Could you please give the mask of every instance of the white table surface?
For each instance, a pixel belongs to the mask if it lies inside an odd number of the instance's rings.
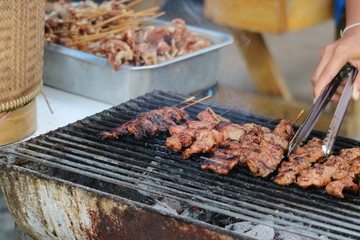
[[[37,110],[37,130],[30,136],[27,139],[31,138],[58,128],[86,117],[102,111],[111,107],[112,105],[70,93],[52,88],[51,87],[44,86],[43,91],[45,94],[54,113],[51,113],[48,107],[44,98],[41,94],[37,96],[36,100]]]

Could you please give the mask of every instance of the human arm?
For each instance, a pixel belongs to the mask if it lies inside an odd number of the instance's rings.
[[[312,76],[312,82],[314,89],[314,98],[316,99],[324,88],[336,75],[342,67],[344,65],[348,62],[360,70],[360,24],[349,28],[345,31],[343,36],[339,39],[329,44],[324,48],[322,50],[320,55],[321,57],[320,61]],[[346,0],[346,27],[350,26],[354,24],[360,23],[360,0]],[[359,100],[360,82],[360,73],[356,79],[354,85],[354,89],[351,97],[355,100]],[[343,85],[341,85],[332,99],[337,101],[343,89]]]

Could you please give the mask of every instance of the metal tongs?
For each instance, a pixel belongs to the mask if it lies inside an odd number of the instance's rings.
[[[293,152],[297,146],[305,141],[312,130],[314,126],[318,120],[322,112],[329,102],[339,86],[343,80],[347,80],[343,91],[334,114],[332,120],[330,124],[329,130],[322,148],[325,157],[328,157],[332,149],[337,135],[351,98],[351,94],[353,89],[353,84],[358,72],[358,70],[354,67],[348,63],[339,71],[339,72],[331,82],[327,85],[313,105],[307,117],[302,124],[292,139],[289,145],[287,156],[289,157]]]

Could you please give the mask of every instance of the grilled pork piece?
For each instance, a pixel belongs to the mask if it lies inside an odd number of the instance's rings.
[[[275,128],[272,132],[267,132],[269,133],[264,132],[264,140],[265,140],[276,145],[278,145],[285,151],[288,147],[289,143],[293,137],[294,133],[292,126],[289,120],[281,120],[279,124],[277,124]]]
[[[340,156],[330,155],[325,163],[317,163],[315,164],[310,168],[302,171],[297,178],[296,182],[299,186],[304,187],[314,186],[321,187],[326,186],[331,180],[332,176],[335,172],[341,168],[346,166],[346,164]]]
[[[224,139],[228,139],[235,140],[239,141],[242,136],[247,132],[245,128],[241,125],[232,123],[225,122],[221,122],[216,126],[216,130],[223,134],[224,138]]]
[[[275,128],[272,132],[265,133],[261,131],[258,134],[261,139],[258,149],[249,152],[246,157],[246,161],[247,165],[252,173],[256,176],[265,177],[276,170],[284,156],[284,153],[287,148],[290,141],[294,133],[291,125],[288,120],[281,120],[279,124]]]
[[[201,166],[202,169],[208,169],[220,175],[227,175],[230,171],[232,169],[238,164],[239,160],[241,157],[241,155],[236,155],[232,153],[230,155],[228,149],[218,148],[216,148],[211,151],[214,157],[209,158],[204,161]]]
[[[183,125],[171,126],[169,130],[171,137],[166,139],[166,147],[172,149],[176,152],[184,148],[191,147],[185,150],[187,152],[183,154],[184,158],[189,158],[193,153],[197,153],[210,151],[212,147],[220,142],[223,136],[219,136],[220,133],[216,132],[214,129],[219,122],[226,123],[230,123],[229,120],[218,115],[209,107],[203,111],[198,114],[197,117],[200,121],[187,120]],[[211,137],[208,139],[205,137],[207,136]]]
[[[350,148],[346,149],[343,149],[340,151],[340,155],[344,160],[345,161],[350,163],[351,162],[355,160],[359,157],[360,157],[360,148]]]
[[[346,177],[351,177],[353,180],[356,176],[356,174],[360,173],[360,158],[358,155],[356,158],[352,159],[345,159],[343,158],[345,162],[349,164],[348,165],[336,172],[332,177],[332,179],[337,180],[342,179]]]
[[[187,122],[181,125],[175,125],[170,127],[169,130],[171,137],[168,137],[165,144],[167,148],[174,150],[176,152],[180,151],[183,148],[189,147],[195,141],[195,137],[197,132],[202,129],[212,129],[215,127],[215,123],[212,122],[198,121],[187,120]]]
[[[226,142],[218,144],[220,148],[218,148],[212,151],[214,157],[208,158],[202,165],[202,169],[210,169],[219,174],[225,175],[236,165],[248,166],[251,172],[256,176],[266,177],[267,176],[276,169],[283,157],[285,148],[286,148],[293,133],[292,128],[288,121],[281,121],[272,132],[268,128],[254,124],[239,125],[230,123],[225,124],[219,123],[216,128],[216,129],[222,133]]]
[[[359,185],[354,182],[360,172],[360,156],[355,154],[360,150],[357,148],[352,148],[350,149],[345,149],[341,151],[341,155],[348,165],[343,168],[341,168],[338,172],[334,173],[332,177],[333,181],[327,184],[325,190],[330,194],[344,199],[343,193],[342,193],[345,188],[351,191],[359,191]],[[355,157],[354,159],[348,158],[350,154],[351,157]]]
[[[187,147],[191,145],[194,140],[195,136],[196,130],[192,128],[190,128],[185,124],[183,125],[178,125],[170,127],[169,131],[172,136],[166,139],[166,140],[165,144],[167,148],[171,149],[176,152],[180,151],[183,147]]]
[[[317,163],[312,167],[304,171],[298,176],[297,180],[297,184],[303,187],[314,186],[322,187],[327,185],[334,178],[339,178],[345,174],[340,172],[345,171],[347,172],[347,176],[351,176],[351,175],[355,176],[356,173],[351,174],[349,165],[350,167],[354,163],[356,158],[360,156],[360,151],[356,150],[356,148],[352,148],[354,149],[349,149],[341,151],[339,155],[332,155],[323,163]],[[356,170],[356,165],[354,165],[354,170]]]
[[[336,196],[340,198],[344,198],[343,191],[345,189],[356,192],[359,191],[359,185],[355,183],[354,182],[350,175],[339,180],[332,181],[326,185],[326,188],[325,188],[328,193],[334,196]]]
[[[207,122],[215,123],[216,125],[220,123],[220,122],[224,122],[231,123],[231,121],[217,114],[209,107],[208,106],[205,110],[200,112],[197,116],[197,117],[200,121]]]
[[[184,111],[178,108],[174,107],[164,107],[158,109],[147,112],[143,112],[135,117],[135,118],[123,124],[122,126],[114,128],[111,132],[104,132],[99,135],[103,138],[117,138],[121,136],[130,135],[134,135],[135,139],[140,139],[153,137],[161,133],[166,133],[171,126],[178,125],[185,121],[189,118],[188,114]]]
[[[246,156],[246,161],[247,165],[254,176],[266,177],[271,173],[276,170],[284,155],[284,150],[279,146],[271,143],[263,139],[262,139],[257,149],[253,151],[249,151]]]
[[[218,145],[225,140],[222,134],[214,129],[202,129],[198,131],[197,131],[195,135],[195,139],[196,139],[189,148],[185,149],[182,154],[183,158],[188,159],[192,154],[204,152],[209,152],[213,147]]]
[[[193,144],[183,152],[183,158],[189,158],[193,154],[203,152],[209,152],[212,148],[223,145],[225,141],[230,140],[234,140],[241,141],[242,137],[247,135],[251,133],[251,135],[258,134],[262,134],[270,132],[268,128],[254,124],[246,124],[244,125],[234,124],[230,122],[223,121],[223,119],[219,119],[215,121],[218,123],[215,128],[216,129],[206,130],[210,132],[208,136],[213,136],[214,141],[208,141],[203,137],[206,131],[202,129],[202,134],[196,133],[195,140]]]
[[[251,151],[258,149],[258,144],[260,140],[257,136],[253,135],[245,135],[241,138],[240,142],[230,139],[221,143],[219,147],[216,148],[211,151],[212,157],[207,159],[202,163],[201,168],[203,169],[207,169],[211,170],[220,175],[225,175],[229,173],[231,169],[232,169],[237,165],[246,166],[246,154]]]
[[[323,141],[317,138],[312,138],[307,144],[303,146],[296,149],[295,153],[291,154],[288,161],[283,161],[278,171],[278,175],[274,178],[274,182],[280,185],[288,185],[295,182],[297,175],[304,170],[310,168],[313,163],[322,160],[324,157],[321,147],[323,143]]]

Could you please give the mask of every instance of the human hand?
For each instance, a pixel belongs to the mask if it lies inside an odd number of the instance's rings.
[[[312,76],[311,80],[314,90],[313,94],[315,99],[317,99],[325,87],[336,75],[344,65],[348,62],[355,67],[360,70],[360,26],[356,26],[355,28],[350,28],[344,33],[343,37],[331,43],[321,50],[321,59],[319,63]],[[353,100],[358,100],[360,96],[360,75],[358,75],[354,82],[354,86],[352,96]],[[344,88],[345,82],[343,82],[338,88],[331,101],[338,101],[342,92]]]

